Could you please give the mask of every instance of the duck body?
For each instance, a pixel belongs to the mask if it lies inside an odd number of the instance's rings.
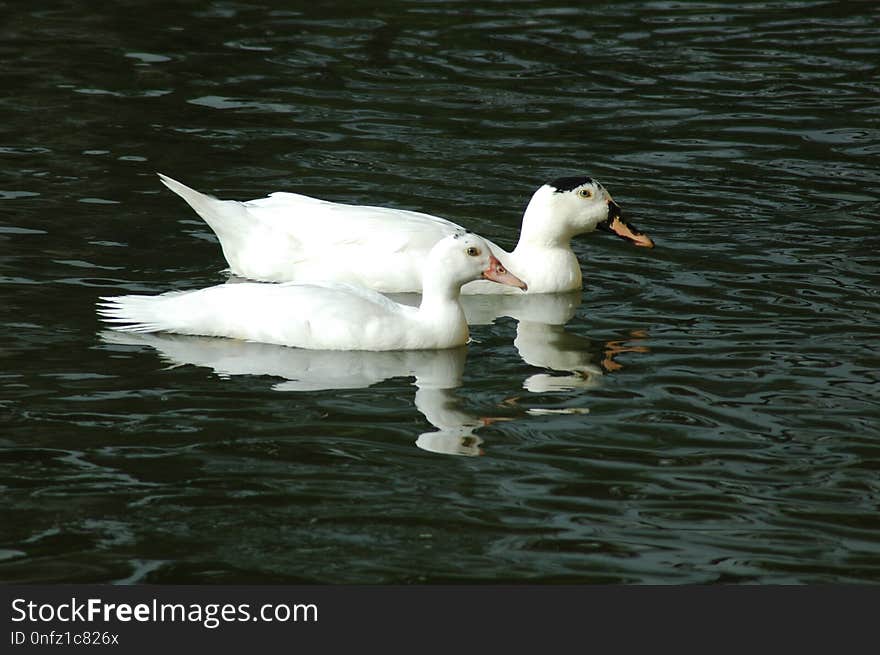
[[[204,219],[217,236],[232,273],[250,279],[271,282],[298,282],[331,281],[354,284],[385,293],[420,292],[425,259],[435,243],[464,229],[447,219],[409,210],[335,203],[293,193],[277,192],[265,198],[243,202],[216,199],[160,174],[163,183],[187,202]],[[608,224],[610,229],[640,245],[654,245],[620,217],[619,208],[600,184],[590,178],[562,178],[537,190],[527,207],[517,248],[510,252],[486,239],[492,253],[508,271],[527,281],[529,293],[554,293],[581,289],[582,283],[581,267],[569,244],[572,237]],[[520,293],[514,288],[478,279],[463,286],[462,293]]]
[[[343,283],[292,283],[272,284],[244,282],[235,284],[224,284],[188,292],[174,292],[153,296],[127,296],[107,300],[113,304],[108,316],[125,317],[132,325],[121,329],[137,332],[165,331],[180,334],[225,337],[267,344],[325,350],[412,350],[448,348],[465,343],[468,337],[465,319],[453,307],[437,316],[438,322],[420,320],[419,308],[394,303],[380,293]]]
[[[279,192],[266,198],[247,202],[221,201],[205,196],[191,203],[216,233],[231,271],[237,275],[254,280],[272,282],[305,281],[334,281],[354,284],[382,292],[421,290],[421,268],[427,255],[436,242],[463,229],[448,221],[413,211],[333,203],[293,193]],[[190,190],[183,196],[189,203],[195,193]],[[332,251],[332,258],[325,255]]]
[[[434,245],[424,263],[425,273],[421,304],[417,308],[397,303],[370,289],[339,282],[265,284],[256,282],[218,285],[200,290],[167,293],[156,296],[131,295],[101,299],[98,313],[118,330],[137,332],[170,332],[180,334],[225,337],[263,343],[320,350],[367,350],[372,351],[442,349],[463,345],[468,339],[467,323],[459,299],[461,285],[480,277],[525,288],[525,284],[507,272],[490,252],[486,243],[476,235],[458,234],[443,239]]]

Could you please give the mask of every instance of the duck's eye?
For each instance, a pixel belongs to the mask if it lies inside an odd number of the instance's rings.
[[[589,189],[583,188],[585,189],[581,189],[576,193],[581,197],[587,199],[591,198],[593,194],[591,190]]]
[[[476,247],[468,247],[466,251],[467,255],[472,257],[477,256],[480,254],[480,250]]]

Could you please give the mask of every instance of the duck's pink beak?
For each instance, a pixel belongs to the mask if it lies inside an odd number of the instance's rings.
[[[528,288],[526,283],[506,270],[498,259],[490,254],[490,260],[489,267],[483,271],[483,277],[499,283],[517,287],[526,292]]]

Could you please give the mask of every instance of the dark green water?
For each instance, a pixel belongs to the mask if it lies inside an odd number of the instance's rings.
[[[62,582],[426,582],[751,583],[880,582],[880,397],[878,393],[878,201],[880,197],[880,8],[872,2],[636,3],[487,2],[243,3],[125,1],[85,13],[82,3],[0,3],[2,74],[0,180],[0,580]],[[508,247],[514,244],[522,210],[535,187],[560,175],[589,174],[601,180],[635,223],[658,242],[649,252],[600,233],[577,239],[586,289],[572,298],[480,309],[495,322],[473,326],[474,343],[458,353],[336,356],[226,341],[159,337],[138,343],[103,337],[93,309],[98,295],[200,288],[222,281],[225,263],[207,226],[155,178],[157,170],[221,197],[247,199],[284,189],[344,202],[402,207],[446,216]]]

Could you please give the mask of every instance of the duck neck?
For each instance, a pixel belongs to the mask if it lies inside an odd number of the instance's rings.
[[[435,278],[423,280],[422,300],[418,312],[420,319],[427,324],[432,326],[458,343],[463,343],[467,338],[467,324],[464,312],[459,301],[462,285]]]
[[[522,275],[528,284],[530,293],[555,293],[581,289],[582,279],[579,262],[571,247],[572,232],[559,228],[559,222],[555,223],[545,207],[529,205],[524,216],[520,238],[517,245],[504,265],[515,273],[522,271]]]
[[[559,221],[550,215],[549,208],[533,202],[526,208],[523,218],[519,240],[513,253],[529,250],[551,250],[556,249],[569,250],[572,234],[567,230],[560,230]]]
[[[449,280],[434,278],[423,279],[421,303],[419,307],[420,312],[453,312],[457,309],[461,310],[459,300],[462,286]]]

